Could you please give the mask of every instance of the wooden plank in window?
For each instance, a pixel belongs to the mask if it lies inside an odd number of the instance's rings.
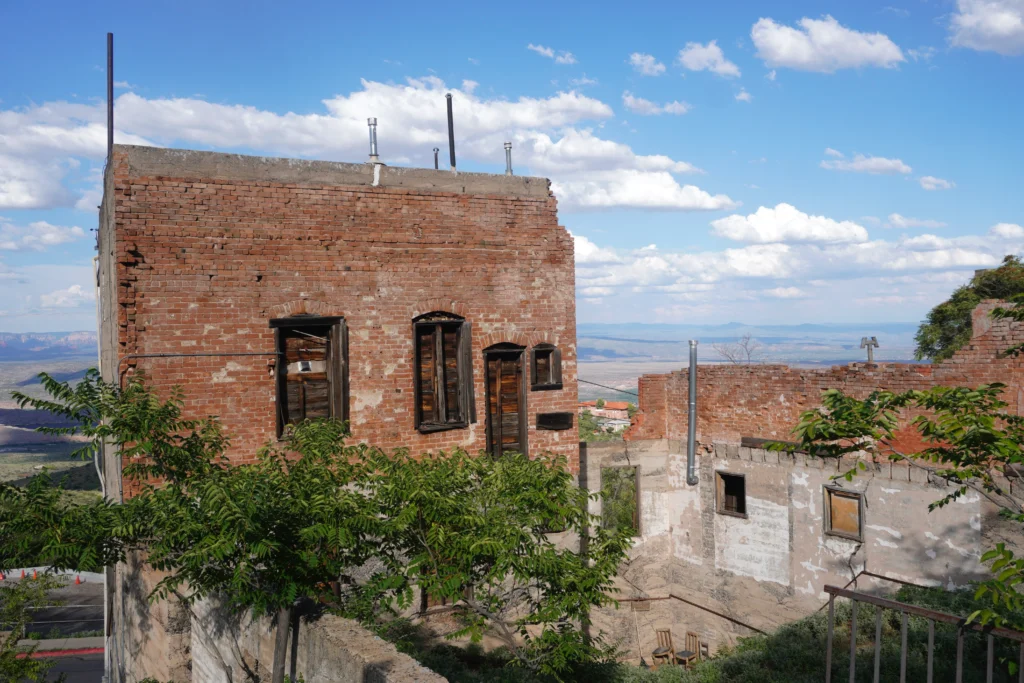
[[[418,423],[431,423],[436,420],[435,413],[436,407],[434,387],[435,365],[435,354],[434,331],[433,327],[421,326],[416,329],[418,371],[417,373],[418,401],[417,407]]]
[[[828,495],[830,511],[831,530],[842,534],[859,538],[861,534],[860,513],[860,498],[858,494],[828,490]]]
[[[460,410],[461,403],[459,395],[458,355],[458,327],[446,326],[442,330],[443,376],[443,387],[445,394],[446,415],[444,417],[444,422],[462,422],[462,417]]]
[[[460,410],[463,420],[470,423],[476,423],[475,389],[473,379],[473,366],[471,325],[470,321],[463,321],[460,329],[458,354],[460,393],[459,400]]]

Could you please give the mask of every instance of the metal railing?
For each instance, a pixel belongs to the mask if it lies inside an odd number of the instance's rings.
[[[846,598],[851,601],[849,683],[855,682],[857,643],[857,603],[866,603],[875,606],[875,626],[873,672],[873,683],[878,683],[882,658],[882,616],[884,609],[900,613],[900,683],[907,683],[908,635],[908,620],[911,615],[927,619],[928,633],[926,664],[926,683],[933,683],[935,639],[935,623],[948,624],[956,627],[956,653],[955,676],[956,683],[963,683],[964,637],[966,631],[976,631],[986,636],[987,651],[986,664],[986,683],[993,683],[995,662],[995,637],[1018,642],[1018,683],[1024,683],[1024,632],[966,622],[965,618],[833,586],[825,586],[824,590],[829,594],[825,682],[832,683],[833,644],[835,620],[835,598]]]

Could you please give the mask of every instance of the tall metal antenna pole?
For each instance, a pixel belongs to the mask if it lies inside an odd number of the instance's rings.
[[[113,66],[114,62],[113,51],[113,33],[109,32],[107,34],[107,151],[108,164],[112,155],[112,150],[114,142],[114,81]]]

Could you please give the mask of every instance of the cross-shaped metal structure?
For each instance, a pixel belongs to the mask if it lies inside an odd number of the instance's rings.
[[[873,337],[862,337],[860,348],[867,348],[867,363],[873,363],[873,349],[879,347],[879,344],[876,337],[872,336]]]

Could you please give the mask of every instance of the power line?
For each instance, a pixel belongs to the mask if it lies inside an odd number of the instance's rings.
[[[620,389],[577,378],[578,382],[587,384],[607,389],[621,393],[627,394],[639,397],[638,393]]]

